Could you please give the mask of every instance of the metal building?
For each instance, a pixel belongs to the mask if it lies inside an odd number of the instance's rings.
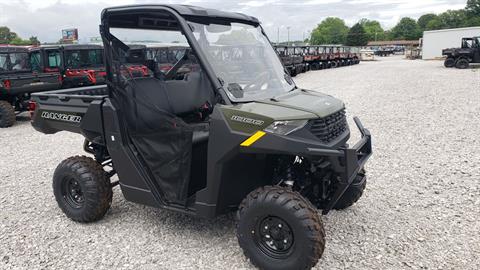
[[[460,28],[439,30],[429,31],[425,31],[423,35],[423,44],[422,48],[423,54],[422,59],[427,60],[441,58],[442,56],[442,50],[446,48],[461,47],[461,39],[464,37],[469,37],[480,36],[480,27],[470,27],[468,28]]]

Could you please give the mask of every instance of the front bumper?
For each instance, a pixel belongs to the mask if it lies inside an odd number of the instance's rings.
[[[323,210],[323,214],[327,214],[334,206],[348,188],[349,186],[353,184],[359,172],[363,168],[365,164],[372,154],[371,135],[368,129],[364,128],[358,117],[354,117],[354,121],[361,134],[361,139],[351,148],[346,148],[337,151],[344,153],[340,153],[344,164],[344,170],[341,174],[340,181],[338,188],[335,192],[326,208]],[[362,178],[361,181],[365,181],[365,178]]]
[[[298,137],[284,136],[269,133],[248,147],[241,147],[240,151],[244,153],[262,153],[296,155],[313,159],[322,159],[326,158],[330,161],[331,167],[338,176],[340,182],[338,188],[334,193],[329,203],[323,211],[323,214],[327,214],[350,186],[356,181],[358,173],[361,171],[365,164],[372,154],[371,135],[368,129],[364,128],[360,120],[354,116],[354,121],[361,134],[361,138],[353,147],[343,146],[348,139],[348,136],[342,137],[340,141],[330,145],[323,144],[317,141],[313,142],[312,140]]]

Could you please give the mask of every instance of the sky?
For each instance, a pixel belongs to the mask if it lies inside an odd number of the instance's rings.
[[[416,18],[426,13],[440,13],[450,9],[460,9],[465,7],[467,0],[325,0],[252,0],[166,0],[162,1],[146,0],[0,0],[0,26],[5,25],[25,39],[31,36],[37,36],[41,42],[54,42],[61,39],[61,29],[78,28],[80,41],[86,42],[92,37],[99,37],[98,28],[101,10],[106,7],[122,5],[139,4],[160,4],[165,3],[194,5],[204,7],[244,13],[259,18],[271,41],[287,41],[289,32],[291,40],[298,40],[308,37],[310,31],[326,17],[333,16],[343,18],[347,25],[351,26],[362,18],[378,20],[385,29],[390,29],[403,17],[407,16]]]

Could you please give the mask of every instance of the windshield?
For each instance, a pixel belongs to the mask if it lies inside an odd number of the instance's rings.
[[[22,71],[30,69],[28,64],[29,60],[28,53],[0,53],[0,72],[15,71]]]
[[[275,96],[290,91],[294,88],[294,83],[286,73],[276,53],[268,40],[263,34],[260,27],[239,23],[232,23],[227,25],[221,24],[204,24],[189,22],[191,27],[197,40],[218,78],[222,81],[230,99],[237,102],[271,98]]]
[[[68,68],[75,69],[79,68],[96,67],[103,66],[103,53],[101,49],[94,49],[90,50],[65,50],[65,67]]]

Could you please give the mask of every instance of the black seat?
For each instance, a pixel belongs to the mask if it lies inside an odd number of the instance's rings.
[[[155,107],[164,111],[178,115],[182,115],[197,111],[199,109],[207,103],[213,106],[215,98],[214,92],[210,83],[203,72],[192,72],[183,80],[162,81],[153,77],[147,77],[133,78],[128,81],[127,92],[141,102],[150,104]]]
[[[203,72],[192,72],[185,76],[185,80],[170,80],[166,81],[166,88],[168,95],[174,114],[179,115],[187,114],[198,110],[207,103],[213,106],[215,98],[214,92],[208,79]]]
[[[209,82],[201,72],[192,72],[185,80],[177,81],[162,81],[152,77],[148,77],[134,78],[129,81],[127,87],[127,94],[133,98],[129,101],[129,107],[135,112],[129,116],[132,116],[129,123],[133,123],[138,131],[156,130],[155,126],[158,124],[159,118],[158,113],[163,111],[170,114],[179,116],[199,111],[198,110],[208,102],[211,106],[214,101],[214,93]],[[193,128],[193,142],[194,144],[206,141],[209,137],[208,124],[202,123],[195,125],[191,125]]]

